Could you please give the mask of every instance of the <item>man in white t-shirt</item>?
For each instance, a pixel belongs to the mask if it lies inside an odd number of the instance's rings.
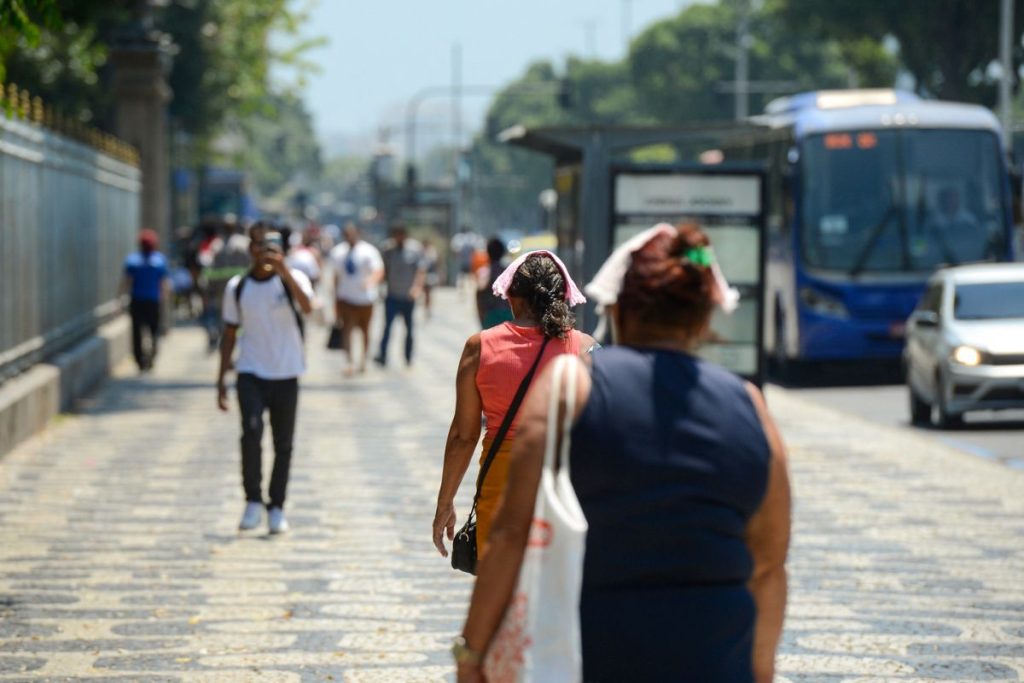
[[[232,365],[232,355],[237,341],[240,355],[234,365],[237,372],[237,389],[242,428],[241,447],[243,487],[248,501],[238,529],[249,530],[261,525],[263,513],[261,443],[264,424],[263,413],[269,410],[275,457],[269,488],[268,519],[270,534],[286,532],[289,527],[283,511],[289,475],[298,397],[298,377],[306,370],[301,315],[310,313],[313,290],[305,274],[286,266],[280,234],[269,230],[266,224],[258,223],[250,229],[250,256],[253,264],[246,274],[232,277],[225,289],[222,306],[222,314],[225,325],[221,346],[220,366],[217,383],[218,406],[223,412],[228,409],[225,376]],[[244,335],[238,335],[239,327],[244,327]]]
[[[360,357],[359,372],[365,372],[369,346],[369,329],[374,305],[378,298],[379,285],[384,276],[384,264],[379,251],[372,245],[361,239],[359,229],[350,222],[344,229],[344,240],[330,251],[330,256],[334,269],[336,285],[335,314],[341,326],[342,345],[347,351],[348,364],[345,370],[346,376],[354,373],[354,357],[351,344],[352,328],[357,328],[362,332],[363,350]]]

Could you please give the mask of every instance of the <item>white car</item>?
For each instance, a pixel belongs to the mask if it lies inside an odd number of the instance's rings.
[[[976,410],[999,410],[1024,408],[1024,263],[966,265],[939,270],[929,280],[924,295],[907,322],[904,356],[912,422],[916,424],[931,422],[941,428],[959,426],[966,412]]]

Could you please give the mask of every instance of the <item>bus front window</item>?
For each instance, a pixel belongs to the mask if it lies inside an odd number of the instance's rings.
[[[804,211],[800,246],[804,264],[811,268],[840,271],[854,275],[864,272],[924,272],[934,270],[938,265],[1000,259],[1005,252],[1005,221],[998,142],[993,134],[980,130],[904,130],[836,132],[807,138],[804,147]]]

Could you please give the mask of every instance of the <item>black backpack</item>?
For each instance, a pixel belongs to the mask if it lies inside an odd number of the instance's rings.
[[[300,336],[304,339],[304,321],[300,312],[295,306],[293,296],[290,290],[286,284],[282,282],[282,286],[291,309],[294,315],[300,332]],[[243,275],[239,281],[235,291],[235,295],[236,307],[238,311],[239,321],[241,323],[241,309],[240,300],[243,288],[247,280],[251,277],[248,272]],[[273,277],[280,277],[276,275]]]

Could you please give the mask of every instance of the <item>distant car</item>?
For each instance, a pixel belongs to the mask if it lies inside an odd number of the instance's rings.
[[[959,426],[968,411],[1024,408],[1024,263],[966,265],[939,270],[929,279],[924,295],[907,322],[904,356],[912,422],[916,424],[932,423],[941,428]]]

